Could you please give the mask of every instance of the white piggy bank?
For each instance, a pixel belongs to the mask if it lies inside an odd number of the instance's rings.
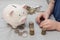
[[[27,15],[27,11],[25,6],[24,8],[25,5],[12,4],[8,5],[4,10],[3,13],[3,17],[7,23],[11,25],[13,28],[17,28],[18,25],[21,25],[25,23],[26,21]]]

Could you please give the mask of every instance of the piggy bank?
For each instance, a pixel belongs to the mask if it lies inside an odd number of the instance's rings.
[[[3,16],[4,20],[14,28],[18,28],[16,27],[25,23],[27,18],[27,14],[28,10],[27,12],[25,4],[21,5],[17,4],[11,4],[6,7],[5,8],[3,11]]]

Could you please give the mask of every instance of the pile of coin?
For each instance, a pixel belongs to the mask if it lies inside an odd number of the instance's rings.
[[[41,7],[41,6],[39,6],[35,8],[29,6],[27,6],[28,14],[32,15],[32,14],[35,14],[36,11],[41,12],[39,11]],[[39,10],[38,9],[39,9]]]
[[[19,36],[26,37],[27,37],[28,33],[26,30],[23,30],[15,29],[15,34],[16,32]]]
[[[29,26],[30,35],[34,35],[34,24],[35,23],[31,22],[30,21]]]

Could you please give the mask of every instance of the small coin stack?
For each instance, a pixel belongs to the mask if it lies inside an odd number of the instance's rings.
[[[43,28],[41,34],[44,35],[46,35],[46,30],[44,29]]]
[[[46,34],[46,29],[44,28],[42,28],[42,30],[41,34],[44,35]],[[41,22],[45,20],[42,16],[40,19]]]
[[[34,35],[34,24],[35,23],[31,22],[29,24],[30,35]]]

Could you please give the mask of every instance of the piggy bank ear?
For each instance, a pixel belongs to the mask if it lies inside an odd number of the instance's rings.
[[[27,10],[28,10],[32,7],[30,7],[25,4],[21,6],[23,7],[23,8]]]
[[[13,12],[15,11],[11,11],[9,15],[12,16],[13,16]]]

